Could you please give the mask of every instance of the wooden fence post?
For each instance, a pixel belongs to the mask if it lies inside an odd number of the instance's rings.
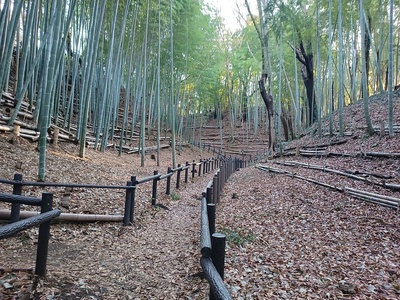
[[[133,224],[134,218],[135,201],[136,185],[136,176],[131,176],[131,181],[134,187],[131,192],[130,210],[130,223]]]
[[[216,204],[217,202],[218,204],[218,197],[217,199],[218,191],[218,177],[219,176],[215,175],[213,177],[213,199],[212,203]]]
[[[216,208],[215,204],[211,203],[208,203],[207,206],[207,211],[209,222],[209,230],[211,235],[215,233],[215,222],[216,216],[215,218],[216,212]]]
[[[220,201],[221,190],[222,180],[222,175],[221,168],[217,173],[217,199],[216,199],[218,204]]]
[[[169,176],[167,177],[166,188],[166,195],[170,195],[170,190],[171,176]],[[172,173],[172,171],[171,167],[168,167],[167,172],[168,174]]]
[[[224,271],[225,255],[226,237],[224,234],[218,233],[214,233],[211,238],[212,244],[212,261],[222,280],[224,279]],[[216,298],[212,290],[210,290],[210,299],[216,299]]]
[[[181,164],[178,164],[177,177],[176,185],[176,189],[179,189],[180,187],[180,175],[182,170],[181,168]]]
[[[38,241],[36,261],[35,274],[41,276],[45,276],[46,272],[46,267],[48,252],[48,247],[50,235],[50,227],[51,221],[47,221],[39,225],[39,230]],[[51,193],[42,193],[41,210],[41,214],[52,210],[53,194]]]
[[[155,178],[154,180],[153,178],[152,194],[152,205],[154,206],[156,205],[157,191],[157,185],[159,178]],[[154,171],[154,173],[152,174],[157,175],[158,173],[158,171]]]
[[[20,217],[20,204],[14,203],[11,206],[11,210],[10,223],[13,223],[18,221]],[[22,193],[22,184],[16,183],[14,183],[13,186],[13,194],[17,195],[21,195]],[[14,176],[13,180],[22,182],[23,177],[22,174],[14,174]]]
[[[193,160],[192,167],[192,181],[194,179],[196,171],[196,165],[195,160]]]
[[[131,205],[131,196],[132,190],[129,188],[126,189],[125,202],[124,217],[123,222],[123,226],[128,226],[130,222],[130,217],[132,208]],[[128,181],[127,184],[128,188],[129,187],[133,185],[132,181]]]
[[[206,195],[207,203],[212,203],[212,191],[213,187],[207,187],[206,191]]]
[[[198,176],[201,176],[202,166],[202,159],[200,159],[199,165]]]
[[[188,183],[188,178],[189,166],[189,162],[186,162],[185,175],[185,183]]]

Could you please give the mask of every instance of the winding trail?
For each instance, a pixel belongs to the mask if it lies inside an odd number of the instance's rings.
[[[199,263],[200,257],[200,215],[201,203],[198,198],[213,174],[209,173],[200,177],[196,177],[194,181],[181,185],[179,192],[181,199],[177,201],[169,200],[166,205],[170,210],[150,207],[144,214],[139,212],[135,215],[136,221],[133,227],[123,227],[112,223],[86,225],[86,230],[81,230],[74,225],[56,225],[61,227],[54,230],[64,230],[67,235],[53,240],[49,251],[48,279],[56,296],[53,299],[99,299],[205,299],[208,292],[208,283],[197,274],[202,271]],[[159,203],[164,203],[163,199],[159,199]]]

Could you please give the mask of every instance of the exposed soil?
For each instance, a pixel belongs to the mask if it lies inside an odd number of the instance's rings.
[[[399,217],[396,210],[355,199],[349,195],[285,175],[265,172],[252,166],[234,173],[224,188],[221,201],[217,208],[217,231],[227,234],[225,281],[235,299],[397,299],[400,295],[400,250]],[[199,238],[200,232],[200,195],[213,174],[209,173],[181,186],[179,190],[173,188],[171,197],[164,195],[165,183],[160,182],[158,201],[169,209],[151,207],[151,184],[145,184],[137,189],[134,226],[122,227],[121,222],[73,223],[60,222],[52,225],[47,277],[35,279],[27,269],[34,269],[37,229],[29,229],[15,237],[0,241],[0,261],[3,272],[0,276],[0,299],[140,299],[207,299],[209,285],[201,275]],[[325,153],[342,153],[350,156],[284,157],[259,162],[264,165],[340,187],[349,187],[373,193],[400,198],[399,192],[379,186],[384,182],[400,185],[400,158],[371,158],[362,154],[369,152],[400,153],[400,132],[391,138],[377,134],[369,138],[365,133],[362,105],[358,103],[347,108],[345,113],[346,143],[325,148]],[[58,182],[125,185],[133,174],[141,178],[151,175],[155,169],[165,174],[170,162],[170,150],[162,150],[163,165],[159,167],[147,156],[145,167],[140,167],[140,156],[124,154],[120,157],[111,149],[103,153],[88,149],[86,159],[77,158],[78,146],[62,143],[57,147],[49,146],[47,154],[47,182]],[[66,212],[93,214],[123,214],[125,192],[118,190],[74,189],[68,210],[60,206],[64,190],[59,188],[45,189],[55,193],[55,206]],[[36,181],[38,154],[34,145],[20,138],[10,145],[7,134],[0,137],[0,179],[11,179],[15,173],[22,173],[25,181]],[[327,172],[279,164],[287,161],[324,166],[341,171],[356,170],[371,182],[356,180]],[[285,146],[294,148],[338,141],[338,136],[318,138],[315,128],[308,131],[303,138]],[[374,125],[379,127],[386,118],[386,99],[376,98],[371,103],[371,115]],[[194,148],[186,148],[178,158],[181,164],[213,155]],[[398,94],[395,103],[395,124],[400,125],[400,102]],[[39,196],[43,190],[39,188],[25,188],[24,195]],[[0,192],[11,192],[10,185],[0,184]],[[385,180],[372,174],[385,175]],[[5,281],[11,284],[8,288],[4,286]],[[324,134],[328,128],[325,120]],[[0,208],[10,208],[3,203]]]

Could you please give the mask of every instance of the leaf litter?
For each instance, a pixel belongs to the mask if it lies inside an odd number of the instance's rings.
[[[400,295],[400,250],[399,217],[395,210],[358,200],[348,195],[283,175],[268,173],[250,167],[234,173],[225,186],[220,203],[217,207],[217,230],[228,235],[225,262],[225,282],[235,299],[398,299]],[[120,223],[58,223],[52,224],[47,277],[37,279],[32,273],[35,260],[37,229],[33,228],[0,243],[0,259],[2,263],[0,277],[0,293],[4,299],[116,299],[206,299],[209,285],[201,275],[199,235],[200,195],[210,178],[196,176],[195,180],[174,192],[179,198],[164,196],[164,183],[160,182],[158,202],[164,204],[169,210],[151,207],[151,185],[145,185],[136,191],[135,222],[131,227],[122,227]],[[145,168],[139,167],[139,157],[123,154],[120,159],[113,150],[102,153],[88,149],[87,159],[78,159],[76,147],[68,143],[48,150],[48,182],[59,182],[124,185],[133,174],[140,178],[152,175],[154,170],[167,171],[168,163],[158,168],[150,159]],[[367,158],[357,155],[369,151],[399,153],[400,140],[398,132],[393,138],[376,135],[366,138],[360,122],[351,122],[355,115],[362,115],[362,105],[356,104],[345,110],[346,130],[352,132],[346,143],[328,147],[328,151],[339,153],[352,153],[355,157],[297,157],[291,160],[304,163],[328,166],[337,170],[357,170],[361,172],[386,174],[395,185],[400,183],[399,159]],[[65,212],[108,214],[122,214],[124,193],[119,191],[80,189],[72,191],[70,207],[60,207],[64,191],[50,187],[55,196],[55,205]],[[22,172],[26,181],[35,181],[38,154],[32,145],[27,143],[8,144],[5,136],[0,136],[1,178],[11,179],[14,173]],[[377,186],[320,171],[279,165],[279,168],[334,185],[351,187],[366,191],[399,198],[399,193]],[[336,139],[325,135],[322,139],[313,134],[309,134],[291,143],[291,147],[311,146]],[[380,101],[371,104],[371,116],[375,126],[381,122],[384,106]],[[195,150],[187,148],[179,158],[182,163],[208,155]],[[39,196],[43,188],[28,187],[23,190],[26,195]],[[276,168],[275,161],[285,162],[285,157],[262,162]],[[398,97],[395,108],[395,122],[400,123]],[[164,151],[162,161],[170,162],[170,152]],[[11,192],[10,186],[0,185],[1,192]],[[16,169],[16,161],[22,161],[22,168]]]

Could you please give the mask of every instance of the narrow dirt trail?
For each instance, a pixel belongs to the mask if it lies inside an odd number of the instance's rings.
[[[46,295],[48,299],[205,299],[208,292],[208,283],[199,277],[200,268],[200,215],[201,203],[198,198],[212,176],[210,173],[196,178],[191,182],[182,185],[179,191],[180,199],[175,201],[166,196],[161,196],[158,203],[166,204],[168,209],[149,207],[146,211],[136,212],[134,226],[124,227],[119,223],[68,224],[64,223],[54,224],[51,229],[53,233],[49,248],[47,275],[46,280],[40,280],[36,288],[36,295]],[[14,251],[9,248],[1,256],[3,261],[13,262],[14,267],[34,266],[36,245],[29,245]],[[20,237],[14,237],[15,245],[20,244]],[[14,263],[18,259],[18,266]]]
[[[11,291],[1,291],[7,300],[8,294],[14,296],[32,290],[36,298],[52,299],[205,299],[208,292],[208,282],[198,276],[201,271],[200,260],[200,214],[201,204],[199,197],[214,173],[210,172],[185,183],[182,174],[178,191],[175,186],[176,176],[172,177],[171,196],[165,195],[165,179],[159,182],[157,202],[167,206],[168,210],[151,206],[151,183],[138,186],[136,193],[134,226],[123,227],[120,222],[92,223],[57,223],[52,225],[48,257],[47,276],[32,285],[32,276],[22,276],[21,282],[23,286]],[[125,180],[132,175],[137,175],[139,179],[150,175],[157,169],[164,174],[169,162],[170,152],[162,152],[164,164],[158,167],[150,160],[145,168],[139,168],[136,156],[124,155],[119,159],[113,152],[99,153],[88,150],[88,158],[82,161],[71,155],[65,155],[62,148],[49,153],[49,182],[64,182],[123,185]],[[124,200],[124,191],[78,189],[73,192],[70,209],[60,208],[65,212],[80,213],[123,214]],[[0,241],[0,269],[35,269],[37,228],[30,228],[18,236]],[[4,165],[1,174],[3,178],[11,178],[15,172],[23,172],[25,181],[34,181],[36,169],[35,159],[37,154],[30,145],[21,145],[14,151],[2,151]],[[208,157],[190,149],[179,157],[181,162]],[[23,192],[37,197],[44,190],[26,187]],[[55,207],[59,207],[63,191],[54,189]],[[14,167],[15,161],[23,160],[28,167],[18,171]],[[10,186],[0,185],[1,192],[10,192]],[[76,149],[67,149],[70,154]],[[4,150],[10,144],[4,143]],[[1,208],[8,208],[6,204]]]

